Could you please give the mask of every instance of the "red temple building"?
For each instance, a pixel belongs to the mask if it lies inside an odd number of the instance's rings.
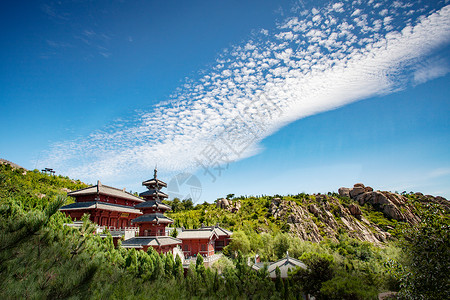
[[[104,185],[98,180],[97,185],[71,192],[67,195],[75,198],[76,202],[62,207],[59,209],[74,220],[80,220],[84,214],[89,214],[91,221],[101,226],[105,226],[117,228],[122,228],[134,226],[130,221],[143,214],[139,209],[134,208],[135,205],[144,202],[144,200],[134,195],[123,190]]]
[[[211,256],[215,254],[214,249],[214,244],[218,237],[213,230],[185,229],[176,237],[182,241],[182,247],[183,253],[186,257],[195,256],[199,254],[206,257]]]
[[[139,225],[139,236],[123,241],[122,246],[126,248],[136,248],[146,251],[150,246],[160,253],[173,252],[178,245],[181,245],[181,240],[166,235],[166,226],[173,223],[173,220],[165,216],[164,213],[172,208],[161,201],[169,196],[166,194],[159,190],[168,185],[157,178],[157,170],[155,167],[154,178],[143,182],[142,185],[147,187],[148,190],[139,195],[144,198],[145,201],[134,206],[142,211],[142,215],[132,220],[132,223]]]
[[[232,232],[221,227],[218,224],[214,226],[203,226],[199,229],[202,230],[214,230],[215,234],[217,235],[217,239],[215,241],[214,245],[214,249],[217,253],[217,251],[222,251],[225,246],[229,245],[230,241],[231,243],[231,238]]]
[[[188,229],[180,228],[178,237],[167,236],[166,227],[175,221],[163,215],[172,208],[161,202],[169,196],[160,190],[168,185],[157,178],[157,171],[155,167],[154,177],[141,184],[148,189],[138,197],[123,190],[103,185],[98,181],[97,185],[68,193],[68,196],[75,197],[75,202],[59,209],[74,220],[80,220],[84,214],[89,214],[92,222],[109,228],[115,239],[115,244],[122,236],[126,236],[121,247],[138,249],[146,251],[150,246],[160,253],[178,253],[181,258],[199,255],[210,258],[214,255],[216,251],[220,251],[230,243],[232,232],[217,226],[203,226],[199,229]],[[138,230],[138,236],[134,236]]]
[[[215,226],[202,226],[202,227],[198,229],[187,229],[181,228],[179,235],[176,237],[182,241],[182,249],[185,256],[194,256],[199,254],[203,256],[208,257],[214,255],[216,251],[222,251],[224,247],[230,243],[231,239],[232,232],[222,228],[217,225]]]

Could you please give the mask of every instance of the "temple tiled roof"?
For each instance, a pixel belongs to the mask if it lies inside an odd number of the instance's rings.
[[[78,202],[67,205],[60,208],[60,210],[64,211],[77,210],[82,210],[99,209],[111,211],[117,211],[126,213],[141,214],[143,213],[139,210],[129,206],[127,206],[116,204],[108,203],[97,201],[93,201],[91,202]]]
[[[148,180],[147,180],[143,182],[142,183],[143,186],[155,186],[157,183],[159,187],[167,187],[167,183],[164,182],[158,179],[153,178]]]
[[[151,190],[148,190],[139,194],[139,196],[154,196],[158,195],[159,197],[166,198],[169,196],[163,192],[153,189],[149,189]]]
[[[135,208],[148,208],[152,207],[160,209],[169,210],[172,208],[170,206],[158,201],[154,200],[150,200],[136,205],[135,204]]]
[[[159,223],[173,223],[174,221],[160,213],[156,213],[152,214],[146,214],[138,217],[132,220],[133,223],[154,222]]]
[[[127,248],[141,248],[144,246],[158,246],[175,245],[180,244],[183,242],[182,241],[176,238],[169,236],[152,236],[150,237],[137,237],[131,238],[122,242],[122,247]]]
[[[286,257],[275,262],[271,263],[268,265],[268,269],[269,277],[274,278],[276,278],[276,267],[279,267],[280,271],[281,278],[287,278],[288,276],[288,271],[290,270],[294,270],[298,267],[305,269],[307,269],[307,266],[302,262],[301,261],[291,257],[290,258],[288,254]],[[261,262],[257,263],[252,266],[253,269],[258,270],[263,267],[265,263]]]
[[[89,187],[68,193],[68,196],[72,196],[73,197],[89,195],[98,194],[112,196],[129,200],[136,202],[142,202],[146,201],[130,193],[123,190],[101,184],[99,181],[98,184],[94,186]]]
[[[230,236],[234,233],[230,231],[216,225],[217,226],[203,226],[199,229],[204,230],[214,230],[218,237],[226,236]]]
[[[177,238],[182,239],[210,239],[214,237],[219,238],[213,229],[209,230],[208,231],[205,227],[204,229],[184,229],[178,234]]]

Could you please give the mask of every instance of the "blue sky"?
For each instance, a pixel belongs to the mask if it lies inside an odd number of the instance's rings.
[[[415,191],[450,197],[450,130],[449,111],[450,6],[448,1],[63,1],[31,1],[26,5],[12,2],[3,6],[1,23],[2,34],[0,88],[0,157],[13,161],[29,169],[51,167],[61,174],[92,183],[99,179],[105,184],[142,192],[141,182],[151,176],[157,163],[161,179],[169,181],[180,173],[195,174],[203,193],[196,201],[211,201],[230,193],[246,195],[326,192],[361,182],[382,190]],[[189,194],[190,185],[183,183],[179,195]]]

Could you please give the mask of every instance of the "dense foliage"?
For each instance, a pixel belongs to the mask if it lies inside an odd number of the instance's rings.
[[[401,263],[391,259],[388,263],[391,273],[399,280],[401,289],[399,295],[403,299],[450,299],[450,278],[448,275],[450,264],[450,228],[449,215],[438,206],[434,205],[428,205],[427,209],[423,211],[422,217],[422,221],[418,226],[412,227],[405,231],[405,237],[402,241],[401,246],[403,254],[401,258]]]
[[[448,212],[444,211],[427,215],[428,207],[423,212],[422,225],[405,231],[399,244],[393,243],[380,247],[353,239],[344,232],[335,240],[325,239],[319,243],[306,242],[290,235],[283,224],[267,215],[267,210],[271,197],[241,198],[242,208],[236,213],[218,209],[212,204],[205,203],[195,206],[185,201],[172,215],[178,226],[194,227],[219,223],[223,226],[234,231],[232,243],[224,249],[224,256],[210,268],[206,268],[201,257],[184,274],[180,258],[169,255],[160,255],[151,248],[146,252],[114,247],[111,236],[102,238],[94,233],[94,225],[85,218],[81,229],[64,226],[69,220],[57,209],[68,200],[63,196],[67,191],[85,187],[83,183],[60,176],[51,176],[35,171],[14,170],[9,165],[0,165],[0,299],[32,298],[100,298],[230,298],[299,299],[304,292],[313,295],[318,299],[376,299],[378,292],[390,290],[400,290],[399,295],[406,298],[448,298],[448,281],[449,255]],[[308,266],[307,270],[298,269],[292,271],[289,279],[283,281],[278,277],[275,281],[269,280],[266,266],[257,272],[248,265],[248,258],[257,254],[265,261],[274,261],[285,256],[288,250],[290,256],[301,260]],[[294,198],[300,202],[312,196],[302,195]]]

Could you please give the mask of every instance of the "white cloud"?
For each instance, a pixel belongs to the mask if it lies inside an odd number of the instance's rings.
[[[446,75],[450,71],[450,67],[447,61],[443,59],[434,59],[423,62],[425,63],[418,64],[418,67],[414,74],[414,82],[417,84],[421,84],[427,81]]]
[[[152,111],[140,113],[133,119],[119,121],[109,128],[75,140],[54,144],[44,163],[73,177],[84,178],[93,182],[98,178],[112,182],[131,176],[141,177],[158,163],[159,169],[173,172],[209,166],[212,173],[218,163],[245,158],[261,151],[257,143],[292,121],[372,96],[389,93],[406,87],[410,81],[420,83],[446,73],[436,65],[431,64],[417,70],[414,74],[402,74],[413,68],[416,63],[450,40],[450,5],[416,20],[416,25],[402,31],[401,27],[382,35],[375,36],[373,32],[378,31],[382,22],[391,24],[394,19],[386,10],[381,19],[378,12],[358,8],[360,17],[367,13],[367,19],[378,18],[370,23],[363,22],[365,32],[358,32],[353,25],[336,16],[331,18],[322,12],[343,11],[349,15],[356,10],[352,5],[340,3],[321,10],[313,9],[311,14],[300,18],[289,18],[273,34],[266,30],[261,33],[263,42],[251,41],[235,48],[218,60],[217,65],[196,82],[189,82],[174,93],[172,100],[160,103]],[[311,21],[318,16],[323,20],[334,20],[318,27]]]

